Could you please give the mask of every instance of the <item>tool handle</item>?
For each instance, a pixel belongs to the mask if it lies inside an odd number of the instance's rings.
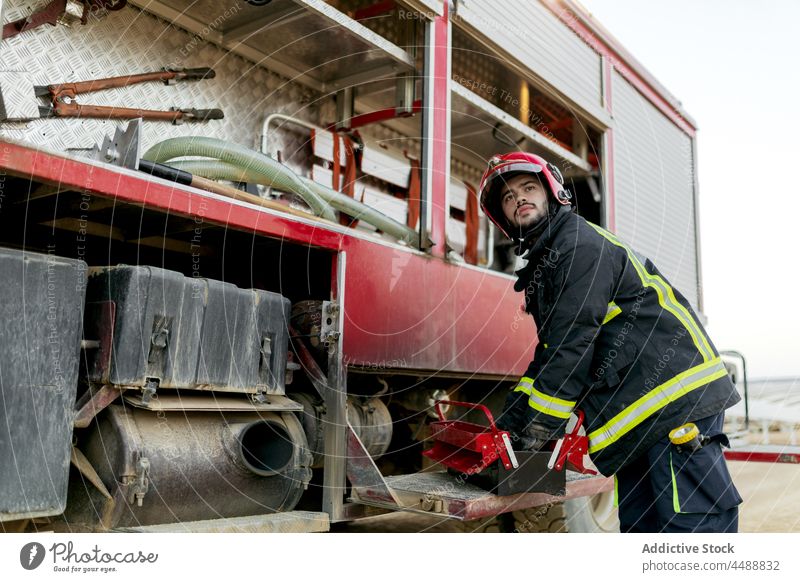
[[[183,121],[196,121],[219,120],[224,118],[224,112],[220,109],[216,108],[212,109],[183,109],[179,110],[180,115],[176,118],[176,123],[178,120]]]
[[[157,72],[129,75],[83,81],[71,83],[53,84],[48,86],[49,91],[54,97],[64,95],[74,97],[79,94],[115,88],[119,88],[141,83],[168,80],[175,77],[175,73],[164,71]]]
[[[587,436],[578,434],[581,427],[582,427],[585,416],[582,410],[576,410],[574,413],[576,417],[576,421],[571,431],[566,433],[558,442],[548,463],[548,468],[558,471],[562,470],[568,465],[578,472],[584,474],[596,474],[596,471],[585,467],[583,460],[584,455],[588,454],[589,441]]]
[[[112,119],[133,119],[141,117],[145,120],[156,121],[170,121],[177,124],[187,121],[202,121],[220,119],[224,119],[224,112],[219,109],[180,109],[174,108],[168,111],[164,111],[93,105],[82,105],[74,102],[68,102],[57,100],[52,108],[40,109],[42,116],[71,117]]]
[[[180,111],[163,111],[92,105],[82,105],[72,102],[56,101],[49,115],[57,117],[70,117],[112,119],[135,119],[140,117],[146,120],[159,121],[174,121],[182,115]]]
[[[175,73],[175,80],[191,81],[216,78],[214,69],[207,67],[199,68],[184,69],[178,68],[166,69],[167,72]]]
[[[119,88],[147,82],[161,81],[166,83],[176,80],[199,80],[205,78],[212,78],[216,75],[212,68],[197,68],[195,69],[180,69],[168,70],[98,79],[71,83],[53,84],[46,86],[50,93],[55,97],[65,95],[73,97],[79,94],[115,88]]]
[[[583,424],[585,416],[583,410],[575,410],[567,425],[564,437],[558,440],[554,452],[551,462],[554,461],[556,470],[562,470],[574,446],[581,440],[587,440],[579,435],[579,431]],[[570,428],[573,418],[575,419],[571,429]],[[550,468],[553,468],[551,463]]]
[[[494,433],[498,433],[492,413],[485,405],[458,401],[444,400],[437,400],[435,403],[435,408],[440,421],[445,421],[446,419],[441,409],[441,405],[445,404],[453,406],[458,406],[468,408],[474,410],[479,410],[483,411],[487,418],[489,426]]]
[[[138,170],[156,177],[197,188],[262,207],[308,219],[322,220],[315,216],[279,203],[240,191],[235,188],[196,176],[188,172],[163,164],[152,162],[141,158],[138,163]]]
[[[156,177],[186,185],[191,185],[193,177],[191,173],[162,164],[149,161],[141,158],[138,162],[138,169],[143,172],[152,175]]]
[[[572,430],[569,434],[574,435],[578,435],[579,430],[582,426],[585,418],[585,413],[581,410],[575,410],[574,413],[577,418],[576,422]]]
[[[208,179],[193,175],[192,179],[191,186],[230,198],[265,208],[290,214],[308,219],[321,220],[320,218],[305,212],[291,208],[278,202],[266,199],[241,191],[236,188]]]

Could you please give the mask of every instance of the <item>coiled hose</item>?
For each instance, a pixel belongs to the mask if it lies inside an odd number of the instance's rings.
[[[336,215],[330,206],[315,193],[307,188],[293,172],[275,160],[238,145],[213,138],[203,137],[169,138],[153,146],[143,155],[144,159],[159,163],[163,163],[174,158],[185,156],[199,156],[218,159],[245,169],[249,172],[261,176],[260,183],[295,193],[307,203],[315,214],[332,221],[336,221]]]
[[[414,244],[418,239],[417,232],[367,205],[315,182],[297,175],[290,169],[269,157],[238,145],[208,137],[185,137],[168,139],[152,147],[144,154],[143,158],[155,162],[164,163],[169,162],[170,166],[207,178],[257,183],[298,194],[320,217],[335,221],[336,217],[331,207],[372,225],[406,244]],[[200,156],[218,159],[196,160],[170,160],[186,156]]]

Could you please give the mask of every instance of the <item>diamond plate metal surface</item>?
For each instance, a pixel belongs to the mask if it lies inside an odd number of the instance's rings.
[[[0,42],[0,71],[26,71],[32,82],[37,85],[94,79],[156,70],[169,66],[215,68],[215,79],[167,86],[156,82],[80,95],[78,103],[163,109],[171,107],[222,108],[225,113],[225,120],[176,126],[163,122],[144,122],[142,135],[143,151],[169,137],[200,135],[214,137],[256,149],[263,119],[269,113],[278,112],[301,118],[319,125],[325,125],[335,120],[335,106],[332,98],[289,80],[129,4],[126,8],[98,19],[93,17],[86,26],[46,26]],[[60,151],[94,146],[127,122],[86,119],[38,119],[30,122],[0,122],[0,135]],[[282,161],[303,175],[309,176],[312,160],[307,131],[288,124],[278,124],[270,141],[280,145]],[[213,0],[177,0],[169,4],[177,10],[201,10],[220,31],[243,25],[256,14],[256,8],[244,5],[225,22],[220,21],[226,8]],[[396,150],[420,157],[419,136],[408,137],[381,124],[361,128],[362,133]],[[5,0],[3,7],[3,22],[20,18],[41,7],[45,1]],[[452,160],[452,177],[476,183],[482,170]],[[387,35],[393,27],[386,25],[393,17],[378,17],[368,24]],[[343,8],[352,9],[368,3],[357,2]],[[31,93],[30,102],[39,102]]]
[[[159,83],[150,83],[80,95],[78,103],[164,109],[171,107],[222,108],[226,119],[177,126],[164,122],[144,122],[143,145],[145,149],[169,137],[200,135],[218,138],[253,148],[257,145],[262,121],[268,113],[281,112],[319,124],[317,105],[313,105],[321,95],[256,65],[240,56],[230,53],[130,5],[99,20],[92,18],[86,26],[45,26],[0,42],[0,71],[27,71],[34,84],[44,85],[52,83],[86,80],[158,70],[166,66],[195,67],[210,66],[217,72],[214,79],[167,86]],[[59,151],[71,148],[89,148],[100,142],[122,122],[87,119],[38,119],[33,121],[0,123],[0,134]],[[311,166],[297,154],[294,160],[288,153],[302,152],[307,135],[285,131],[280,138],[285,161],[306,175]],[[20,18],[41,7],[45,1],[4,0],[3,22]]]
[[[39,113],[35,103],[29,98],[34,91],[34,87],[24,72],[0,71],[0,120],[17,121],[38,117]]]

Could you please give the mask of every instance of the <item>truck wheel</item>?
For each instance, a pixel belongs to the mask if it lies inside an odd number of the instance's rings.
[[[554,503],[517,511],[505,515],[507,519],[504,523],[504,531],[515,533],[542,533],[546,532],[557,533],[564,533],[568,531],[565,516],[564,503]]]
[[[569,531],[575,533],[620,533],[620,524],[617,509],[614,505],[614,491],[608,491],[588,497],[571,499],[564,502],[566,513],[566,523]]]

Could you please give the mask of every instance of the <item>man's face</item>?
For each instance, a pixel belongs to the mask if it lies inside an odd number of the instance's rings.
[[[503,184],[501,191],[501,203],[504,214],[508,221],[515,227],[523,230],[545,218],[547,214],[547,192],[537,176],[533,174],[521,174],[512,177]]]

